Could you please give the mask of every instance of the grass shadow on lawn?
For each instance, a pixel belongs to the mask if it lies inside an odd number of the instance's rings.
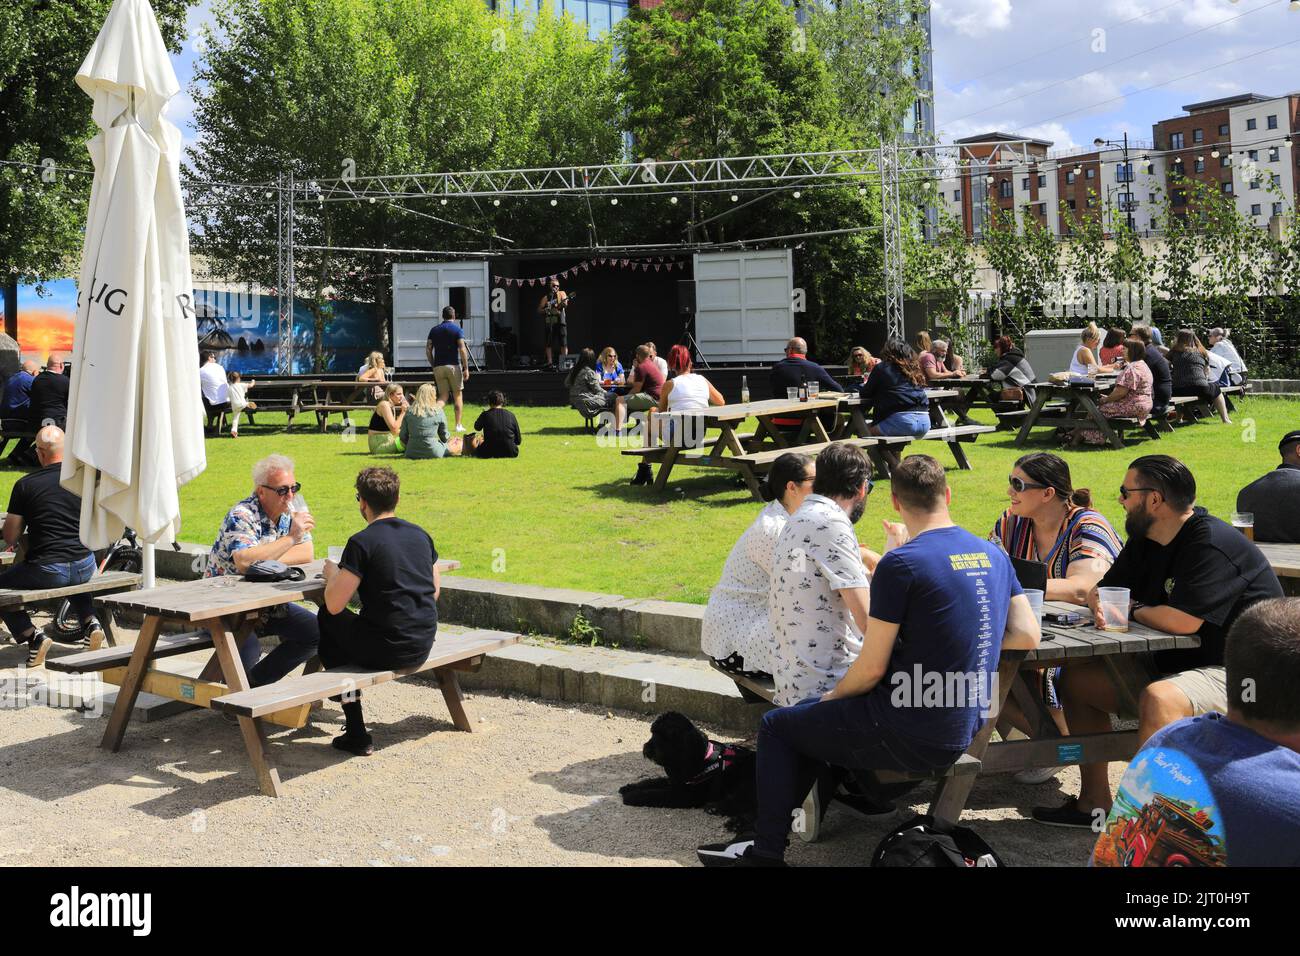
[[[756,505],[745,486],[735,484],[731,472],[678,479],[674,475],[665,490],[657,491],[651,486],[634,486],[630,484],[631,476],[604,483],[578,487],[574,490],[589,492],[602,499],[618,499],[635,505],[660,504],[685,499],[705,506],[730,508],[747,502]]]

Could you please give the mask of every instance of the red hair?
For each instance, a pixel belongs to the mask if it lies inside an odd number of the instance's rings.
[[[685,372],[692,367],[692,362],[689,349],[683,345],[678,344],[673,346],[670,352],[668,363],[671,370],[680,373]]]
[[[1003,354],[1013,348],[1013,343],[1011,337],[1003,335],[997,338],[994,343],[994,347],[999,355]]]

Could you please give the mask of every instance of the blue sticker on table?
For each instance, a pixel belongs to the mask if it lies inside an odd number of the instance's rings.
[[[1080,762],[1083,756],[1083,745],[1078,743],[1070,744],[1057,744],[1057,756],[1058,764],[1066,764]]]

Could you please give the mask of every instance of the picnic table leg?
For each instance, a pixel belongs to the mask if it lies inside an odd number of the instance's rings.
[[[102,616],[98,613],[96,617],[104,631],[106,644],[111,647],[117,646],[117,642],[114,630],[113,610],[109,609],[105,609],[101,608]]]
[[[140,692],[145,674],[148,670],[160,630],[161,622],[157,616],[147,615],[144,620],[138,635],[126,674],[119,688],[116,701],[101,743],[102,748],[115,752],[119,750],[130,716]]]
[[[1125,446],[1122,435],[1117,433],[1109,421],[1102,413],[1098,405],[1088,395],[1080,394],[1077,401],[1083,408],[1085,412],[1097,425],[1106,441],[1115,449],[1122,450]]]
[[[1032,429],[1036,424],[1049,398],[1050,389],[1041,386],[1037,391],[1036,399],[1019,432],[1014,442],[1017,447],[1024,447]]]
[[[248,755],[258,779],[260,791],[267,796],[277,797],[281,795],[280,779],[267,751],[267,743],[261,719],[240,716],[238,721]],[[225,684],[234,692],[249,690],[248,680],[241,661],[236,636],[231,631],[224,620],[217,618],[202,623],[212,636],[214,646],[221,664]],[[246,624],[238,629],[242,632],[246,629]]]
[[[972,467],[966,454],[959,441],[955,439],[947,443],[951,450],[955,460],[960,470],[972,470]]]
[[[763,501],[761,485],[751,466],[746,463],[738,463],[738,472],[745,482],[755,501]]]
[[[870,433],[868,424],[860,406],[852,409],[850,416],[850,426],[852,434],[857,437],[868,437]]]
[[[820,413],[814,413],[809,417],[806,429],[814,435],[817,441],[822,443],[829,442],[831,439],[820,419]]]
[[[1018,674],[1021,663],[1027,654],[1024,650],[1002,651],[997,674],[997,687],[993,689],[998,702],[965,752],[969,755],[981,760],[988,745],[995,725]],[[931,802],[930,813],[936,820],[953,824],[958,823],[978,774],[967,774],[942,778]]]
[[[661,463],[653,485],[654,490],[661,491],[665,488],[670,475],[678,455],[678,448],[675,446],[669,446]]]
[[[789,443],[785,437],[781,432],[770,420],[770,416],[758,416],[758,420],[762,429],[771,437],[774,445],[778,448],[785,448],[789,447]]]
[[[450,667],[445,667],[434,670],[437,680],[453,722],[457,729],[466,732],[473,732],[473,726],[465,711],[463,704],[463,696],[455,670]]]
[[[875,469],[878,476],[883,478],[887,478],[891,477],[891,470],[888,461],[879,445],[873,444],[866,447],[866,451],[871,463]]]

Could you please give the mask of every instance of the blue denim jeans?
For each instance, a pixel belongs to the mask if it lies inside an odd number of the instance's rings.
[[[294,668],[316,656],[319,640],[319,631],[316,613],[297,604],[283,605],[284,615],[271,618],[266,624],[259,625],[255,633],[240,647],[240,655],[251,688],[276,682],[289,674]],[[274,636],[279,638],[279,644],[259,661],[260,649],[257,636]]]
[[[769,857],[783,857],[794,810],[799,807],[828,764],[850,770],[887,770],[921,772],[948,766],[961,754],[907,740],[875,720],[865,695],[824,702],[814,697],[794,705],[768,711],[762,719],[757,741],[758,813],[756,827],[755,851]],[[888,693],[877,689],[870,693]]]
[[[892,437],[905,436],[920,437],[930,430],[931,422],[929,411],[916,410],[916,411],[897,412],[876,423],[881,435]]]
[[[31,590],[61,587],[84,583],[92,577],[96,568],[96,563],[93,555],[88,555],[79,561],[42,564],[18,563],[0,572],[0,589]],[[6,627],[15,640],[22,640],[24,634],[35,628],[26,610],[17,610],[0,615]],[[84,625],[93,615],[93,595],[83,594],[68,598],[72,609]]]

